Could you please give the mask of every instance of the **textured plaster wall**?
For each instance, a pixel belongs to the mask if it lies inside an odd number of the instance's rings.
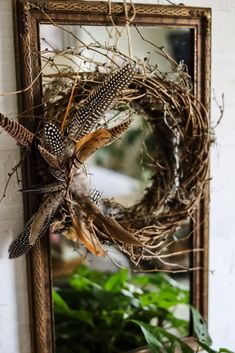
[[[181,1],[186,5],[211,7],[213,23],[212,30],[212,87],[219,99],[223,91],[225,95],[225,110],[223,120],[216,130],[216,143],[212,150],[211,167],[212,180],[211,185],[210,250],[209,300],[209,327],[215,347],[226,346],[235,351],[235,267],[235,222],[234,191],[235,169],[234,162],[235,138],[235,48],[234,44],[235,28],[235,0],[186,0]],[[14,235],[22,229],[22,202],[20,193],[16,192],[18,185],[13,177],[7,195],[0,208],[0,353],[30,353],[29,336],[29,323],[27,305],[26,271],[24,258],[14,261],[8,261],[7,256],[7,248]],[[15,89],[15,80],[11,0],[0,0],[0,91],[11,91]],[[18,160],[19,152],[14,142],[1,131],[0,136],[0,190],[2,191],[8,172]],[[14,118],[17,109],[15,96],[0,97],[0,111]],[[212,120],[215,124],[219,114],[217,107],[212,102]],[[163,1],[154,1],[158,3],[167,3]]]
[[[18,232],[22,230],[23,222],[23,215],[22,200],[20,192],[17,192],[18,187],[16,178],[13,177],[7,191],[7,196],[3,201],[0,207],[0,353],[30,353],[29,336],[29,320],[27,299],[26,273],[25,258],[23,257],[16,261],[9,260],[7,251],[9,243]],[[15,69],[13,45],[12,8],[12,3],[8,0],[0,0],[0,92],[6,92],[16,90],[15,75]],[[14,141],[1,130],[0,135],[0,195],[2,195],[8,172],[16,165],[19,159],[19,150]],[[0,111],[10,117],[15,117],[17,111],[16,96],[0,96]]]
[[[225,109],[223,118],[221,123],[216,129],[216,143],[213,148],[211,159],[211,174],[212,178],[211,187],[210,222],[210,268],[211,272],[209,275],[209,328],[215,347],[221,346],[225,346],[235,351],[235,236],[235,212],[234,201],[235,191],[234,187],[235,175],[234,155],[235,147],[235,48],[234,44],[235,28],[235,0],[199,1],[185,0],[183,3],[198,6],[207,6],[212,8],[212,19],[213,23],[212,28],[212,88],[220,101],[222,91],[225,96]],[[212,124],[216,122],[219,114],[215,104],[212,101]]]

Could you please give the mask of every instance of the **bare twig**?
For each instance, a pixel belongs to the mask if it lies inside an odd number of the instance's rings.
[[[20,181],[19,178],[18,173],[18,169],[20,166],[22,162],[22,158],[12,169],[11,172],[8,173],[8,178],[5,185],[2,195],[0,199],[0,206],[3,200],[6,196],[7,194],[7,190],[11,179],[14,174],[16,173],[17,178],[18,182]]]
[[[224,93],[222,93],[221,98],[221,105],[218,101],[215,94],[214,89],[213,92],[213,98],[212,98],[219,110],[220,114],[218,121],[216,123],[213,128],[214,129],[219,125],[223,117],[224,111]]]

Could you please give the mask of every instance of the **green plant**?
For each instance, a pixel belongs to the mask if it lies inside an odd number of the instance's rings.
[[[81,265],[70,277],[60,282],[53,292],[57,353],[73,352],[86,353],[100,352],[101,353],[122,352],[142,346],[146,344],[145,338],[136,322],[149,324],[153,323],[158,327],[169,330],[173,328],[182,336],[188,334],[188,322],[177,317],[172,309],[179,303],[187,305],[189,300],[188,295],[188,290],[180,288],[171,278],[164,274],[144,274],[130,275],[125,269],[113,274],[103,273],[89,269]]]
[[[197,310],[189,305],[188,290],[182,288],[166,274],[159,273],[155,274],[144,274],[130,275],[125,269],[113,274],[103,273],[89,269],[81,265],[71,276],[59,282],[57,287],[53,291],[54,308],[55,316],[56,353],[119,353],[143,346],[147,343],[152,353],[173,353],[177,352],[188,353],[197,352],[200,348],[209,353],[234,353],[224,347],[217,351],[211,348],[212,341],[208,333],[206,324]],[[177,317],[174,313],[174,309],[177,304],[182,304],[190,307],[195,337],[195,351],[179,337],[189,334],[188,322]],[[173,328],[175,334],[171,333]]]

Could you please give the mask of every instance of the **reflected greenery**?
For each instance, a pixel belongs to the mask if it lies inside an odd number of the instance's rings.
[[[142,274],[130,275],[127,270],[121,270],[114,274],[97,272],[81,265],[70,277],[58,280],[53,291],[57,353],[73,352],[86,353],[100,352],[100,353],[123,352],[146,345],[146,341],[140,327],[136,322],[153,325],[181,336],[187,336],[189,331],[188,321],[178,317],[174,310],[177,304],[187,305],[189,301],[189,291],[164,274]]]

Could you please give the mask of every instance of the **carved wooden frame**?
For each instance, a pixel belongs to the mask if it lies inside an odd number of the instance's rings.
[[[44,13],[46,12],[54,22],[70,24],[110,24],[109,9],[109,4],[105,2],[70,0],[56,0],[52,1],[44,0],[14,0],[16,58],[18,89],[28,88],[19,97],[19,113],[26,111],[32,117],[37,116],[40,108],[33,108],[41,105],[41,81],[37,79],[40,71],[40,59],[38,54],[39,46],[39,38],[38,33],[40,23],[49,23]],[[211,9],[180,6],[170,6],[135,4],[136,16],[133,23],[145,25],[159,25],[179,27],[186,27],[194,29],[194,66],[195,92],[198,98],[209,111],[210,101],[210,70],[211,32]],[[36,353],[52,353],[54,349],[54,338],[51,290],[50,253],[48,240],[44,238],[27,257],[28,265],[28,274],[31,320],[32,351]],[[193,241],[193,248],[203,248],[204,252],[195,253],[192,258],[192,266],[204,269],[191,273],[191,301],[194,306],[199,309],[203,316],[207,319],[208,289],[208,206],[209,193],[206,189],[199,208],[195,214],[195,223]],[[115,18],[116,24],[123,24],[125,20],[123,3],[112,3],[112,14]],[[30,185],[35,177],[35,172],[30,166],[30,160],[26,160],[23,167],[23,181],[24,185]],[[25,218],[28,219],[37,205],[37,198],[25,196],[24,201]],[[33,130],[35,123],[35,119],[24,119],[24,123],[29,129]],[[132,6],[127,4],[128,12],[132,12]]]

